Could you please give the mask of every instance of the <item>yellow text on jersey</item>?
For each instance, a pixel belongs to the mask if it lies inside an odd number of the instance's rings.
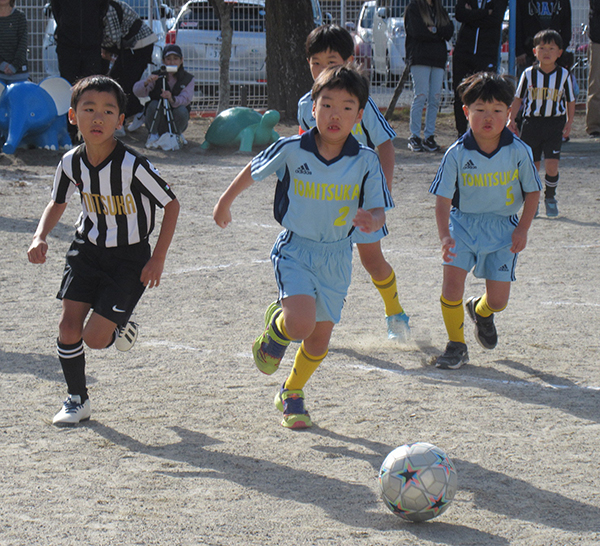
[[[358,198],[360,194],[360,186],[357,184],[334,184],[311,182],[306,182],[294,177],[294,191],[296,195],[309,199],[328,201],[352,201]]]
[[[94,194],[83,192],[82,199],[88,212],[96,213],[100,215],[115,216],[136,214],[137,210],[135,204],[135,200],[131,194],[124,195],[111,195],[107,196],[99,194]]]
[[[519,170],[515,169],[514,171],[498,171],[491,173],[474,174],[468,173],[461,173],[463,181],[463,186],[489,187],[508,184],[519,178]]]

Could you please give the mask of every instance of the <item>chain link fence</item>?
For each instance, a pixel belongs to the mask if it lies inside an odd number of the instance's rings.
[[[195,0],[186,3],[181,0],[170,3],[171,15],[167,6],[156,0],[156,13],[163,16],[161,22],[163,31],[159,38],[158,47],[163,47],[165,43],[176,43],[182,47],[184,54],[184,67],[196,76],[197,85],[192,109],[199,114],[215,111],[218,99],[218,69],[221,43],[219,22],[207,0]],[[266,68],[265,64],[266,46],[264,15],[264,0],[246,0],[235,5],[232,10],[233,39],[230,76],[232,84],[231,106],[242,105],[260,109],[267,106]],[[17,0],[17,7],[26,13],[29,26],[29,41],[28,56],[31,79],[37,83],[57,70],[50,20],[50,12],[43,0]],[[577,103],[585,103],[587,91],[587,38],[582,32],[583,26],[587,23],[589,6],[587,0],[572,0],[573,37],[569,49],[574,53],[575,61],[573,71],[580,90]],[[324,20],[356,27],[363,1],[349,0],[320,0]],[[388,105],[394,90],[394,80],[385,81],[372,77],[371,94],[380,107],[384,108]],[[443,91],[442,108],[452,105],[451,54]],[[412,98],[410,77],[397,105],[409,105]],[[146,0],[126,0],[139,10],[148,4]],[[452,16],[454,9],[454,0],[444,0],[444,5]],[[313,82],[307,81],[307,91]]]

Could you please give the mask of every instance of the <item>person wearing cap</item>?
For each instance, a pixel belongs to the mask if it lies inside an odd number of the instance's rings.
[[[176,131],[181,135],[186,129],[189,121],[191,109],[190,105],[194,95],[195,78],[183,68],[183,55],[180,47],[174,44],[168,44],[163,51],[163,62],[165,66],[134,84],[133,89],[134,94],[140,98],[148,97],[151,99],[146,106],[145,115],[145,123],[148,130],[155,134],[160,135],[168,131],[167,121],[162,110],[156,111],[160,106],[160,99],[167,99],[171,107]],[[175,72],[167,71],[166,67],[178,67]],[[157,117],[154,128],[152,126],[156,113]],[[165,81],[165,86],[163,90],[163,77]]]

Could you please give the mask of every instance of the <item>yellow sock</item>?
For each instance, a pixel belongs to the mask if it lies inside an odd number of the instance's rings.
[[[373,283],[378,290],[384,302],[386,316],[390,316],[402,313],[403,309],[399,302],[395,272],[392,269],[392,272],[388,278],[382,281],[377,281],[372,278],[371,279]]]
[[[312,356],[304,349],[304,343],[302,343],[296,354],[293,368],[288,378],[285,383],[285,388],[292,390],[299,390],[303,388],[317,368],[327,355],[328,351],[326,351],[322,356]]]
[[[495,313],[497,313],[505,309],[506,305],[500,309],[492,309],[489,305],[487,301],[487,293],[484,294],[480,299],[476,306],[475,310],[477,314],[483,317],[488,317]]]
[[[279,312],[279,313],[275,319],[275,325],[278,331],[277,334],[281,334],[281,337],[285,339],[286,340],[291,340],[291,338],[287,332],[286,327],[285,329],[284,316],[283,311]]]
[[[461,300],[454,302],[447,300],[442,295],[440,299],[443,318],[448,334],[450,341],[465,343],[464,332],[464,312],[463,301]]]

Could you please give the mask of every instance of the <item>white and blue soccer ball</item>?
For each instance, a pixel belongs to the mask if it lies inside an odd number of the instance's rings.
[[[420,522],[435,518],[447,510],[457,491],[457,473],[454,465],[444,451],[434,445],[422,441],[398,447],[388,454],[381,467],[378,478],[381,494],[385,504],[393,513],[406,520],[414,522]]]

